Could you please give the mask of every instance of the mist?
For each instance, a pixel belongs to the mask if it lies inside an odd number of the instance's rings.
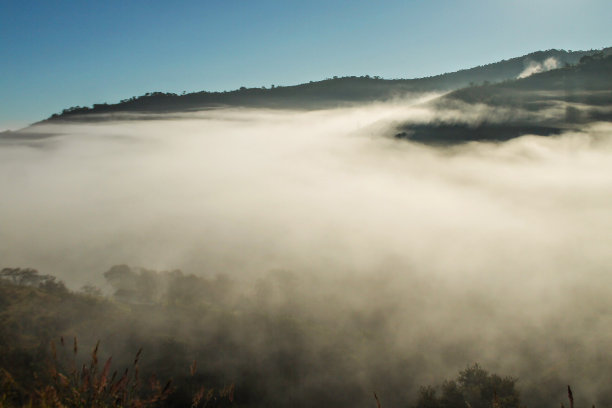
[[[385,401],[400,401],[420,385],[436,382],[476,361],[501,372],[519,377],[523,392],[535,401],[541,384],[559,384],[559,395],[549,396],[556,405],[568,382],[591,402],[611,402],[612,396],[603,381],[612,373],[612,359],[600,352],[612,342],[609,295],[612,233],[612,145],[610,124],[596,123],[553,137],[525,136],[501,143],[474,142],[450,147],[433,147],[393,138],[393,127],[401,121],[428,122],[452,113],[432,111],[420,100],[306,112],[244,109],[219,109],[188,114],[88,123],[40,125],[31,130],[45,137],[0,143],[0,257],[3,266],[28,266],[59,277],[73,289],[89,283],[106,288],[102,274],[113,265],[124,264],[160,270],[177,269],[200,276],[227,275],[256,300],[258,284],[280,270],[292,277],[291,290],[278,298],[265,296],[267,314],[285,310],[318,321],[334,322],[344,328],[324,339],[308,332],[296,354],[332,348],[336,360],[320,364],[318,374],[329,364],[340,367],[341,381],[357,384],[364,393],[376,389]],[[351,349],[358,361],[342,362],[343,350]],[[325,381],[305,373],[301,381]],[[250,348],[267,347],[256,342]]]
[[[519,74],[517,78],[524,78],[532,75],[536,73],[548,71],[554,69],[559,68],[561,65],[557,59],[553,57],[549,57],[541,63],[536,61],[529,61],[526,65],[525,69]]]

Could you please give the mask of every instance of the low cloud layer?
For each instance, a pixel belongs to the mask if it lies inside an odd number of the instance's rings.
[[[176,268],[199,275],[227,274],[238,281],[252,282],[274,270],[288,270],[300,277],[301,291],[321,290],[350,310],[379,310],[380,335],[385,337],[386,362],[423,356],[415,381],[436,381],[477,360],[500,372],[519,376],[527,391],[551,379],[576,385],[587,395],[609,398],[599,381],[612,374],[612,360],[600,354],[612,339],[608,313],[612,304],[606,291],[611,286],[612,243],[612,126],[594,123],[580,131],[549,138],[526,136],[499,144],[473,143],[447,148],[428,147],[388,137],[390,126],[400,120],[428,121],[433,113],[421,107],[396,104],[311,112],[286,112],[231,109],[211,111],[167,119],[43,126],[38,129],[56,136],[24,143],[0,144],[0,243],[1,266],[28,266],[59,277],[75,288],[86,283],[103,284],[102,273],[115,264],[138,265],[160,270]],[[300,307],[321,319],[328,312],[304,298]],[[372,294],[363,298],[364,288],[372,283]],[[332,316],[341,320],[344,315],[337,309]]]

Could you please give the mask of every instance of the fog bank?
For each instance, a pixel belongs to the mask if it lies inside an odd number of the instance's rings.
[[[556,137],[525,136],[503,143],[472,143],[451,147],[430,147],[392,138],[392,125],[402,120],[429,121],[436,115],[420,105],[390,104],[311,112],[230,109],[209,111],[169,118],[41,126],[36,129],[54,136],[17,143],[0,142],[0,266],[28,266],[59,277],[74,289],[86,283],[103,285],[102,273],[115,264],[137,265],[159,270],[178,269],[198,275],[228,274],[247,288],[273,270],[286,270],[298,276],[299,306],[318,319],[329,313],[319,303],[309,303],[306,293],[319,290],[347,308],[331,316],[341,320],[350,310],[373,311],[386,348],[363,353],[389,353],[389,362],[422,356],[420,370],[411,381],[435,381],[477,360],[500,372],[520,376],[527,390],[552,379],[579,386],[584,395],[612,398],[601,382],[612,372],[612,360],[599,352],[612,343],[609,298],[612,232],[612,125],[599,123]]]

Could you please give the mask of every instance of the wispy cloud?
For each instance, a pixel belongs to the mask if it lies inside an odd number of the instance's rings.
[[[558,68],[560,67],[560,63],[555,57],[550,57],[542,62],[532,61],[528,61],[524,70],[519,74],[517,78],[523,78],[527,77],[536,73],[542,72]]]

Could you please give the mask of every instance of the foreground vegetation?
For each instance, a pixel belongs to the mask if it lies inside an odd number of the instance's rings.
[[[239,407],[330,406],[409,406],[416,408],[518,408],[522,406],[516,378],[493,375],[476,364],[463,369],[456,378],[431,387],[411,380],[419,365],[398,365],[393,355],[387,360],[380,346],[385,341],[374,335],[379,327],[367,322],[367,316],[354,316],[357,326],[339,329],[337,321],[315,320],[298,306],[300,294],[292,290],[291,275],[279,272],[269,279],[258,282],[255,299],[246,298],[227,277],[202,278],[176,271],[158,272],[123,265],[111,268],[104,276],[115,291],[112,297],[104,297],[96,287],[86,286],[79,292],[72,292],[54,278],[31,269],[5,268],[0,276],[0,407],[162,407],[235,406]],[[364,365],[373,373],[372,378],[365,387],[357,381],[353,372]],[[366,349],[378,352],[370,364]],[[372,390],[377,392],[376,401],[372,400]],[[279,299],[280,292],[290,295]]]

